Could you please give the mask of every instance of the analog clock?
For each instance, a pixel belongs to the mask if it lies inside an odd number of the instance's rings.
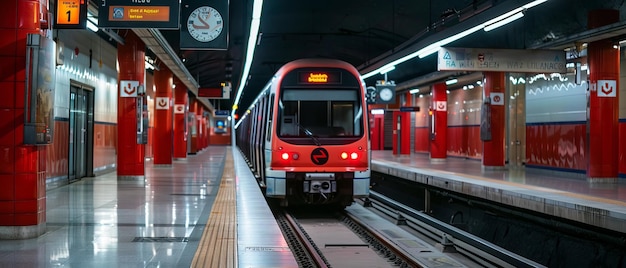
[[[381,100],[384,101],[389,101],[393,98],[393,94],[394,94],[390,88],[384,87],[386,88],[382,88],[379,93],[378,93]]]
[[[217,38],[221,34],[223,27],[223,20],[221,14],[215,9],[209,6],[201,6],[192,11],[189,16],[187,20],[187,26],[189,34],[196,40],[200,42],[209,42]]]

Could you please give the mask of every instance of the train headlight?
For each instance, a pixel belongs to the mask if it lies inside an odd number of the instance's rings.
[[[350,156],[352,160],[356,160],[358,158],[358,154],[356,152],[352,152]]]
[[[344,152],[342,152],[340,156],[342,160],[343,159],[344,160],[348,158],[348,153]]]
[[[289,154],[287,153],[282,153],[281,157],[282,157],[283,160],[288,160],[289,158]]]

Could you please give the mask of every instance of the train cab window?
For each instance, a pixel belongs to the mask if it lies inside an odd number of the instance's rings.
[[[313,144],[317,143],[330,144],[340,144],[352,142],[363,136],[363,112],[357,88],[353,89],[284,89],[279,99],[277,133],[282,140],[295,144]]]

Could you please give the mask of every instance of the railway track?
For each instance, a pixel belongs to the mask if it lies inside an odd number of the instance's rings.
[[[372,196],[374,204],[367,203],[365,208],[361,200],[341,212],[302,210],[282,210],[274,207],[274,212],[300,267],[542,267],[542,266],[477,238],[460,233],[443,223],[413,214],[418,212],[401,210],[401,204],[394,204],[374,192]]]

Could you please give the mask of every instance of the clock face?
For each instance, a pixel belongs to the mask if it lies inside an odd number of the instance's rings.
[[[388,101],[392,99],[393,95],[393,93],[391,89],[387,88],[382,88],[379,93],[380,99],[384,101]]]
[[[211,7],[207,6],[202,6],[192,11],[188,18],[187,22],[187,26],[189,34],[196,40],[200,42],[209,42],[217,38],[221,34],[223,27],[223,20],[221,14],[215,9]]]

